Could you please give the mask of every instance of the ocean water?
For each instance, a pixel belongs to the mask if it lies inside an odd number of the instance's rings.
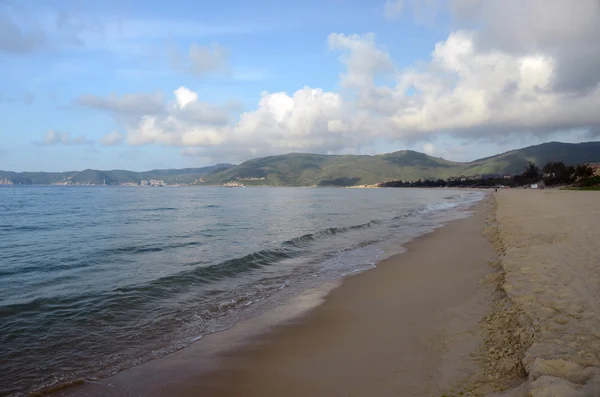
[[[480,192],[439,189],[230,188],[38,187],[0,187],[0,396],[16,396],[82,379],[96,379],[180,349],[207,334],[230,327],[239,320],[261,312],[301,290],[374,266],[377,261],[400,251],[403,243],[465,214],[463,210],[483,197]]]

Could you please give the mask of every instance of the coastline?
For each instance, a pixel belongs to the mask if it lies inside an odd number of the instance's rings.
[[[480,283],[481,279],[493,270],[486,264],[496,256],[482,234],[484,221],[489,205],[489,199],[485,199],[474,206],[475,215],[450,222],[445,226],[414,240],[406,245],[407,251],[379,262],[376,268],[354,275],[347,276],[339,286],[332,284],[304,292],[287,304],[254,319],[242,321],[228,330],[209,335],[178,352],[124,371],[107,379],[68,388],[53,394],[59,396],[184,396],[202,391],[201,395],[347,395],[352,392],[358,395],[396,395],[397,390],[411,390],[414,395],[438,394],[464,386],[467,379],[475,373],[477,366],[471,356],[479,347],[479,321],[490,309],[495,288],[489,283]],[[305,379],[318,379],[319,374],[327,374],[328,379],[313,384]],[[268,375],[274,372],[283,372],[277,376]],[[236,384],[237,389],[223,386]]]

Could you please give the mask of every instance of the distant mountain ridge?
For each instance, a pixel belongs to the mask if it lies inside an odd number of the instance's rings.
[[[541,166],[550,161],[562,161],[572,165],[588,162],[600,162],[600,142],[588,142],[575,144],[551,142],[515,150],[470,162],[455,162],[408,150],[379,155],[327,155],[292,153],[249,160],[234,167],[206,175],[203,179],[205,184],[220,184],[230,182],[237,182],[248,185],[293,186],[347,186],[372,184],[392,180],[414,181],[420,179],[445,179],[455,176],[469,176],[490,174],[513,175],[522,172],[526,164],[531,161]]]
[[[199,168],[156,170],[141,172],[118,170],[107,171],[89,170],[58,173],[30,172],[19,173],[0,171],[0,183],[31,184],[90,184],[94,185],[109,184],[136,184],[143,180],[157,179],[164,180],[166,184],[180,184],[213,185],[232,184],[276,186],[347,186],[373,184],[392,180],[445,179],[455,176],[469,176],[490,174],[513,175],[522,172],[527,162],[531,161],[541,166],[550,161],[563,161],[570,165],[600,162],[600,142],[587,142],[575,144],[551,142],[523,148],[468,162],[455,162],[409,150],[377,155],[328,155],[295,153],[252,159],[238,165],[222,164]]]
[[[0,180],[10,181],[15,184],[33,184],[38,185],[61,184],[86,185],[99,185],[138,184],[143,180],[162,180],[169,184],[192,184],[205,175],[209,173],[223,170],[235,166],[231,164],[224,163],[211,166],[196,168],[174,169],[158,169],[141,172],[122,170],[115,170],[105,171],[88,169],[81,171],[57,172],[20,172],[0,171]]]

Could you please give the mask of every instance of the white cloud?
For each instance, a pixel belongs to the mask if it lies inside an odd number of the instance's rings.
[[[341,120],[343,103],[339,94],[306,87],[298,91],[291,96],[285,93],[262,93],[258,108],[254,111],[242,113],[237,122],[231,123],[227,119],[219,120],[213,116],[225,110],[217,108],[210,109],[207,104],[198,103],[196,93],[184,87],[174,90],[175,98],[173,106],[165,106],[168,110],[165,115],[146,115],[139,124],[130,125],[128,132],[129,143],[134,145],[149,144],[157,144],[186,147],[209,147],[224,153],[248,153],[263,154],[299,150],[319,150],[324,147],[343,148],[347,142],[344,136],[348,126]],[[203,150],[184,150],[183,155],[202,154]],[[188,111],[193,111],[194,118],[184,113]]]
[[[197,101],[198,95],[194,92],[182,86],[177,89],[174,92],[178,106],[182,109],[186,107],[189,103],[193,103]]]
[[[523,0],[518,3],[502,0],[454,0],[451,5],[456,18],[462,23],[469,24],[476,23],[482,27],[474,37],[474,43],[479,51],[494,48],[511,55],[543,54],[556,60],[552,84],[555,91],[566,92],[586,92],[595,87],[600,80],[600,76],[597,71],[600,67],[600,47],[597,42],[600,35],[600,3],[596,0],[579,0],[575,3],[565,0],[542,1],[538,0]]]
[[[100,139],[100,143],[104,146],[115,146],[120,144],[124,141],[125,137],[125,136],[118,131],[114,131],[104,136]]]
[[[404,6],[404,0],[386,0],[384,8],[384,14],[386,18],[390,19],[395,18],[400,16],[403,10]]]
[[[439,131],[450,131],[461,134],[478,130],[475,134],[491,137],[495,129],[507,132],[520,132],[599,125],[600,116],[591,110],[600,104],[600,91],[597,87],[584,96],[571,97],[553,89],[552,83],[557,73],[558,60],[551,55],[542,53],[514,54],[494,49],[485,50],[477,47],[474,32],[459,31],[453,33],[443,42],[437,44],[432,54],[432,59],[426,68],[408,70],[398,75],[397,95],[402,95],[405,90],[414,89],[417,93],[409,98],[413,106],[401,108],[392,118],[398,129],[417,131],[424,134]]]
[[[83,136],[79,136],[73,137],[70,133],[66,132],[58,132],[54,130],[48,130],[42,137],[41,141],[33,143],[40,144],[44,146],[50,146],[59,144],[68,145],[91,145],[94,143],[88,140]]]
[[[423,152],[430,156],[435,154],[435,148],[433,144],[429,143],[425,143],[423,147]]]
[[[334,93],[308,87],[304,87],[290,96],[284,92],[274,93],[263,92],[257,109],[250,112],[243,113],[233,129],[234,138],[242,141],[260,151],[271,149],[288,151],[299,150],[307,150],[328,147],[343,147],[343,140],[344,128],[342,128],[343,102],[339,94]]]
[[[129,143],[134,145],[151,144],[157,144],[171,146],[214,146],[224,142],[221,128],[205,123],[188,123],[184,119],[171,115],[163,117],[152,116],[148,115],[143,117],[139,125],[134,128],[129,130]]]
[[[373,85],[373,80],[378,74],[394,72],[394,65],[389,55],[385,50],[378,48],[375,42],[375,36],[372,32],[364,35],[346,35],[338,33],[333,33],[328,36],[328,42],[331,50],[342,51],[340,59],[348,71],[341,76],[341,85],[350,88],[357,88],[371,86]]]
[[[600,46],[591,47],[593,40],[585,35],[600,36],[600,4],[591,0],[580,0],[585,13],[556,6],[556,1],[547,7],[538,0],[524,0],[510,10],[518,14],[522,25],[515,27],[508,16],[509,10],[502,1],[454,0],[452,5],[458,21],[469,20],[473,15],[481,17],[479,30],[457,29],[433,47],[429,59],[401,70],[396,67],[388,51],[376,43],[374,34],[352,35],[333,33],[328,36],[329,49],[339,52],[345,70],[340,75],[341,92],[329,92],[318,88],[304,87],[293,93],[263,92],[256,107],[234,119],[228,106],[200,102],[194,90],[184,87],[176,89],[171,103],[158,102],[137,118],[124,120],[128,142],[135,145],[148,144],[179,146],[186,155],[218,155],[242,158],[268,154],[295,151],[340,152],[357,151],[376,142],[421,142],[426,152],[434,153],[437,149],[430,143],[442,135],[452,135],[473,140],[502,141],[511,136],[548,136],[557,131],[600,131],[600,76],[584,68],[586,49],[592,66],[600,56]],[[126,108],[123,96],[95,102],[96,106],[111,110]],[[495,4],[503,17],[492,20],[491,3]],[[560,11],[576,20],[566,22],[557,20]],[[512,37],[512,42],[497,33],[501,31]],[[576,64],[568,64],[575,57],[584,57]],[[394,84],[382,84],[381,75]],[[580,89],[581,82],[587,82],[585,89]],[[138,110],[146,106],[131,106]]]

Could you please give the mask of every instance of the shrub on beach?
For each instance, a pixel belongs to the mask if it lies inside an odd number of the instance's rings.
[[[576,186],[579,187],[596,187],[600,186],[600,176],[591,176],[593,177],[585,178],[577,182]]]

